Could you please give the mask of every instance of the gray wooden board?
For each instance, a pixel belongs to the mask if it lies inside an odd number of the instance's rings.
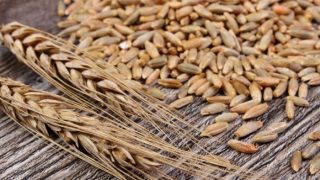
[[[0,129],[0,179],[110,179],[111,176],[79,159],[59,149],[53,145],[43,140],[36,137],[17,125],[1,112]],[[311,103],[310,108],[297,108],[297,118],[290,123],[290,128],[280,135],[279,139],[275,142],[259,146],[259,152],[253,155],[240,154],[226,147],[226,143],[236,128],[240,126],[241,121],[239,120],[232,124],[229,132],[210,139],[206,139],[211,146],[207,148],[212,152],[221,155],[229,159],[236,164],[257,172],[256,178],[266,176],[272,179],[314,179],[319,178],[319,173],[315,176],[308,176],[308,164],[304,161],[303,169],[296,173],[291,170],[289,164],[289,159],[293,151],[299,150],[311,143],[307,138],[307,134],[320,127],[320,121],[320,100],[320,88],[312,88],[308,99]],[[0,0],[0,24],[16,21],[53,33],[58,32],[56,24],[59,19],[56,14],[56,7],[57,1],[53,0]],[[0,46],[0,72],[1,76],[8,77],[21,81],[36,88],[51,91],[57,91],[52,86],[25,66],[17,61],[16,58],[6,49]],[[279,121],[285,119],[284,108],[284,98],[282,98],[272,101],[270,105],[271,109],[259,119],[267,125],[273,122]],[[199,108],[200,102],[197,102],[181,110],[185,115],[198,117]],[[200,127],[203,128],[211,122],[212,117],[205,117],[197,120]],[[172,91],[167,91],[172,99],[176,92]],[[249,136],[246,140],[253,136]]]

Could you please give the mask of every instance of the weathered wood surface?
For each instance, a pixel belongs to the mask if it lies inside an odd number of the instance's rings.
[[[0,179],[99,179],[108,179],[112,177],[101,171],[48,143],[41,139],[35,137],[17,125],[1,112],[0,117]],[[241,124],[240,120],[233,124],[228,133],[209,139],[207,144],[212,144],[207,148],[212,152],[222,155],[238,165],[256,171],[256,178],[267,177],[271,179],[316,179],[320,177],[319,173],[314,176],[308,176],[308,164],[304,162],[304,168],[297,173],[293,173],[289,165],[289,158],[294,151],[301,149],[312,142],[307,141],[307,134],[320,127],[320,88],[312,88],[308,99],[311,103],[310,107],[305,109],[301,108],[297,109],[297,118],[291,122],[290,128],[280,135],[280,138],[275,142],[268,144],[259,146],[259,152],[253,155],[246,155],[235,152],[226,147],[226,142],[232,135],[235,129]],[[56,5],[57,1],[51,0],[0,0],[0,24],[6,23],[12,21],[17,21],[53,33],[57,33],[56,23],[59,19],[56,14]],[[52,91],[56,90],[47,83],[47,82],[20,63],[16,59],[7,49],[0,47],[0,75],[18,80],[37,88]],[[266,125],[284,119],[284,98],[272,102],[270,111],[260,118]],[[193,116],[198,112],[200,103],[194,103],[183,110],[183,113]],[[212,118],[207,117],[199,120],[200,127],[203,128],[208,124]],[[251,138],[250,136],[244,140]]]

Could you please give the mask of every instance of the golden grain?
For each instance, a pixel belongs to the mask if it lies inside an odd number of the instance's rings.
[[[232,69],[233,71],[234,63],[234,62],[232,58],[228,58],[223,67],[223,71],[222,69],[223,74],[227,74],[231,72]]]
[[[166,94],[157,88],[148,88],[147,93],[152,96],[160,100],[164,100],[166,96]]]
[[[316,130],[318,131],[315,131],[309,134],[308,138],[311,140],[318,141],[316,140],[320,140],[320,130]]]
[[[276,78],[268,77],[258,77],[254,78],[255,81],[256,82],[260,85],[266,87],[274,86],[275,85],[279,84],[280,80]]]
[[[245,85],[238,81],[234,80],[232,81],[231,81],[234,88],[237,92],[238,94],[242,94],[243,95],[248,96],[250,93],[246,85]]]
[[[169,69],[171,70],[177,67],[179,59],[179,57],[175,56],[169,56],[168,59],[168,64],[167,64]]]
[[[234,134],[235,134],[235,136],[239,138],[244,137],[256,131],[262,127],[263,126],[263,122],[261,121],[252,121],[248,122],[244,124],[237,129]]]
[[[301,80],[305,82],[308,81],[313,80],[311,79],[319,78],[320,76],[320,74],[316,72],[312,73],[311,73],[301,77]]]
[[[203,75],[206,75],[202,73],[202,74],[192,76],[188,81],[186,85],[189,86],[193,85],[194,83],[200,79],[202,79],[206,76]]]
[[[159,85],[169,88],[178,88],[182,86],[182,83],[179,81],[175,79],[171,79],[169,78],[167,79],[159,79],[158,82]]]
[[[193,102],[193,96],[186,96],[188,97],[184,97],[177,100],[169,104],[169,107],[177,109],[179,109]]]
[[[207,127],[206,128],[206,129],[201,132],[200,137],[203,137],[214,136],[223,132],[227,130],[228,128],[228,123],[226,122],[219,122],[212,124]]]
[[[200,74],[201,72],[201,68],[198,67],[192,64],[188,63],[181,63],[183,64],[179,64],[177,67],[179,71],[189,74]]]
[[[166,39],[170,42],[178,46],[181,46],[182,44],[181,40],[176,36],[170,32],[166,31],[167,32],[163,32],[165,33],[163,34]]]
[[[185,85],[187,84],[183,85],[181,88],[180,86],[178,96],[179,99],[182,98],[186,97],[188,94],[188,86]]]
[[[302,152],[302,158],[305,159],[309,159],[313,157],[320,149],[320,147],[315,144],[311,144],[307,146],[307,148],[306,146]]]
[[[227,106],[225,104],[221,103],[212,103],[214,104],[210,104],[202,108],[200,112],[202,114],[200,115],[205,115],[216,114],[222,112],[226,109]]]
[[[147,52],[150,56],[152,58],[157,58],[159,55],[160,57],[160,55],[157,48],[154,44],[149,41],[145,41],[145,48]]]
[[[206,82],[200,86],[200,87],[196,89],[195,94],[199,96],[203,95],[205,91],[209,88],[210,88],[211,84],[208,80],[207,82]]]
[[[154,34],[154,32],[152,31],[148,32],[147,32],[141,35],[137,38],[135,39],[137,40],[133,41],[132,45],[136,47],[144,45],[144,44],[146,41],[150,41]]]
[[[263,95],[264,102],[265,100],[267,102],[272,100],[273,98],[273,92],[271,88],[270,87],[266,87],[264,90]]]
[[[149,61],[148,64],[150,67],[154,68],[158,68],[164,66],[167,62],[167,56],[162,55],[164,56],[160,56]]]
[[[288,92],[289,96],[295,96],[297,94],[299,87],[299,83],[297,78],[295,77],[293,78],[291,78],[289,82],[288,88]]]
[[[181,82],[185,82],[189,80],[190,76],[189,74],[184,73],[179,75],[175,78]]]
[[[222,79],[222,86],[225,94],[230,97],[232,98],[237,95],[236,91],[230,82],[225,79]]]
[[[273,96],[275,97],[279,97],[283,95],[287,90],[288,85],[288,81],[283,81],[278,84],[273,92]]]
[[[313,32],[300,29],[292,29],[288,30],[288,32],[291,36],[303,39],[310,39],[314,38],[315,34]]]
[[[132,48],[122,57],[121,62],[126,63],[137,57],[138,53],[138,50],[136,48]]]
[[[309,171],[311,175],[316,174],[320,169],[320,155],[317,155],[317,156],[313,158],[310,162],[310,164]]]
[[[288,119],[293,119],[295,114],[295,106],[292,100],[287,100],[286,105],[285,109],[286,107],[286,112]]]
[[[319,85],[320,85],[320,76],[310,79],[310,82],[309,80],[308,85],[314,86]]]
[[[214,74],[212,74],[212,75],[208,80],[212,83],[214,87],[219,88],[223,87],[222,86],[222,82],[221,79],[218,75]],[[209,72],[211,72],[210,70]],[[208,78],[208,75],[207,76]]]
[[[213,87],[210,87],[203,93],[202,98],[205,99],[208,97],[216,95],[219,91],[221,89]]]
[[[165,79],[169,77],[170,73],[170,71],[168,67],[169,66],[163,66],[161,69],[160,73],[160,77],[161,79]]]
[[[239,117],[239,114],[237,113],[222,113],[222,114],[217,116],[216,118],[215,116],[215,122],[228,122],[228,123],[233,121]]]
[[[294,152],[292,156],[290,161],[291,165],[291,168],[296,172],[298,172],[300,169],[302,165],[302,155],[301,151],[298,151]]]
[[[288,127],[288,123],[284,122],[275,122],[273,123],[266,128],[265,132],[268,133],[277,133],[275,134],[281,133]]]
[[[222,70],[227,59],[226,58],[224,54],[225,53],[220,52],[219,54],[218,52],[217,59],[217,66],[219,70]]]
[[[269,31],[265,33],[262,37],[260,42],[259,47],[262,51],[265,51],[269,46],[271,42],[273,34],[273,31],[271,30],[267,30]]]
[[[243,113],[247,112],[248,110],[254,106],[258,105],[259,103],[259,102],[255,100],[251,100],[249,101],[243,102],[235,106],[230,109],[232,112]]]
[[[135,63],[132,68],[132,75],[133,79],[139,80],[140,78],[141,80],[142,74],[142,68],[139,64]],[[153,81],[152,82],[148,82],[147,84],[151,84]]]
[[[260,133],[256,135],[252,138],[252,140],[251,141],[255,143],[268,143],[273,141],[277,139],[278,138],[278,134],[268,134]]]
[[[142,71],[142,79],[147,79],[154,71],[154,69],[148,66],[145,66]],[[127,65],[126,67],[128,68]]]
[[[263,114],[267,111],[269,107],[267,103],[263,103],[263,104],[256,105],[252,107],[249,108],[245,113],[242,118],[246,120],[247,119],[249,119],[257,117]]]
[[[204,43],[206,39],[204,38],[195,38],[191,39],[182,43],[182,45],[185,50],[196,48],[200,48]]]
[[[232,98],[229,96],[210,96],[212,97],[207,97],[206,100],[210,103],[221,103],[228,104],[230,103]]]
[[[242,103],[247,99],[247,96],[243,95],[238,95],[233,98],[232,99],[230,103],[230,107],[233,107]]]
[[[288,95],[287,100],[291,100],[296,106],[308,107],[309,106],[309,102],[305,99],[298,97],[293,96],[289,96]]]
[[[236,140],[229,140],[228,143],[229,146],[233,149],[242,153],[252,154],[257,152],[258,150],[258,149],[255,145],[248,143]]]
[[[252,83],[249,87],[249,91],[252,98],[252,99],[258,101],[256,102],[261,102],[262,98],[262,93],[258,84],[256,83]]]
[[[189,87],[188,92],[189,94],[193,94],[194,93],[202,86],[209,81],[205,80],[207,79],[202,78],[197,80]]]
[[[210,67],[212,67],[211,65],[214,61],[214,64],[216,64],[215,61],[215,55],[211,52],[206,53],[202,58],[200,58],[199,68],[203,70],[204,69],[210,65]],[[210,68],[213,69],[217,69],[215,68]],[[216,68],[216,65],[215,66]]]

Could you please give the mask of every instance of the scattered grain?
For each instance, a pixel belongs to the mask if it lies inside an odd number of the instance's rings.
[[[257,152],[258,150],[258,149],[255,145],[248,143],[236,140],[229,140],[228,143],[229,146],[233,149],[242,153],[252,154]]]
[[[225,104],[221,103],[212,103],[214,104],[210,104],[206,106],[201,109],[201,115],[207,115],[214,114],[222,112],[226,109],[227,106]]]
[[[290,161],[291,165],[291,168],[296,172],[298,172],[300,170],[302,163],[302,155],[301,151],[298,151],[294,152],[292,156]]]
[[[193,96],[186,96],[188,97],[184,97],[175,101],[170,104],[169,103],[169,107],[177,109],[179,109],[193,102]]]
[[[228,128],[228,123],[226,122],[219,122],[209,125],[206,129],[202,131],[200,136],[203,137],[214,136],[223,132],[227,130]]]
[[[263,126],[263,122],[261,121],[251,121],[249,122],[248,122],[239,127],[234,134],[235,134],[235,136],[239,138],[244,137],[256,131],[262,127]]]
[[[311,144],[307,146],[302,152],[302,158],[305,159],[309,159],[313,157],[320,149],[320,147],[315,144]]]

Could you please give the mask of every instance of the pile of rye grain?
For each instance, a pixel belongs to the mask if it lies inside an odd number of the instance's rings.
[[[148,0],[65,0],[58,3],[58,15],[65,17],[57,24],[61,29],[60,36],[75,44],[96,60],[101,67],[111,67],[128,80],[135,79],[149,87],[157,84],[166,88],[178,89],[177,99],[168,105],[172,108],[179,109],[193,102],[195,96],[200,96],[208,105],[200,110],[200,114],[204,116],[213,115],[212,124],[202,131],[201,136],[213,136],[228,130],[231,122],[237,119],[248,120],[234,133],[236,138],[228,142],[229,146],[238,151],[246,153],[255,153],[258,149],[253,143],[267,143],[275,140],[288,126],[286,120],[272,124],[263,131],[258,133],[248,142],[236,140],[258,131],[263,126],[263,122],[255,119],[268,111],[269,107],[268,102],[275,98],[286,97],[286,112],[288,121],[294,120],[296,107],[306,107],[310,105],[307,99],[309,86],[316,86],[320,84],[320,43],[319,39],[320,27],[320,0],[288,0],[284,1],[272,0],[251,1],[231,0],[192,0],[172,1],[160,0],[156,1]],[[166,94],[154,88],[148,93],[161,100],[165,99]]]

